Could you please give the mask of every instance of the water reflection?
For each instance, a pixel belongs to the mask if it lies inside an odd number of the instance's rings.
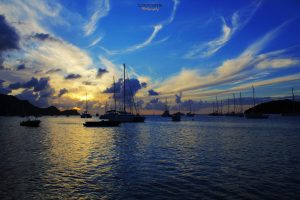
[[[299,136],[300,125],[291,119],[270,119],[265,123],[239,119],[200,117],[191,122],[184,119],[178,124],[164,119],[151,118],[143,124],[123,124],[119,127],[109,128],[86,128],[82,126],[83,120],[77,117],[43,117],[41,127],[37,129],[28,128],[19,126],[19,118],[0,118],[0,198],[17,199],[32,199],[36,198],[51,199],[143,199],[147,198],[158,199],[197,199],[201,198],[212,199],[259,199],[263,198],[286,199],[295,199],[298,190],[300,162]]]

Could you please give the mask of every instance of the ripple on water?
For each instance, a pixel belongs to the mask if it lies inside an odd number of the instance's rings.
[[[300,124],[294,119],[270,118],[270,120],[260,121],[247,120],[242,118],[217,118],[198,116],[193,122],[184,117],[182,122],[174,123],[166,119],[154,117],[147,118],[146,123],[136,124],[123,124],[117,128],[84,128],[82,119],[75,117],[43,117],[41,127],[37,129],[30,129],[19,126],[20,118],[0,118],[0,198],[15,199],[131,199],[299,199],[300,183],[300,150],[299,146],[300,138]]]

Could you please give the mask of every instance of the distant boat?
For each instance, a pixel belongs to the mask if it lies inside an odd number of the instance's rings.
[[[35,119],[31,119],[29,115],[25,115],[27,114],[27,112],[24,108],[24,107],[22,108],[24,115],[25,113],[24,117],[26,117],[26,120],[20,122],[20,126],[33,127],[39,127],[41,121],[36,118],[39,116],[36,112]]]
[[[83,124],[86,127],[115,127],[120,125],[118,124],[122,123],[118,121],[102,120],[100,121],[88,121]]]
[[[172,117],[172,121],[181,121],[181,115],[178,113],[180,112],[173,114]]]
[[[195,113],[192,113],[192,109],[191,106],[192,108],[191,103],[191,99],[189,102],[189,108],[190,108],[188,113],[186,113],[186,117],[194,117],[195,115]]]
[[[139,114],[136,107],[135,103],[133,102],[137,114],[134,114],[126,111],[126,93],[125,89],[126,83],[126,77],[125,79],[126,69],[125,64],[123,64],[124,68],[123,90],[123,111],[117,111],[116,108],[115,88],[115,80],[114,83],[114,100],[115,108],[116,109],[107,111],[105,114],[100,116],[99,118],[102,119],[107,119],[111,121],[126,122],[143,122],[145,121],[145,117]],[[132,97],[133,99],[133,95],[131,93]],[[134,99],[133,100],[134,102]]]
[[[300,117],[300,113],[296,111],[296,109],[295,102],[296,104],[295,98],[294,91],[292,87],[292,109],[291,107],[292,112],[288,112],[280,114],[283,116]]]
[[[249,119],[265,119],[269,118],[269,115],[267,115],[263,113],[259,113],[254,111],[250,111],[250,112],[245,113],[245,117]],[[253,86],[252,85],[253,97],[253,109],[255,106],[255,91]]]
[[[215,110],[215,105],[213,101],[213,112],[208,114],[210,116],[223,116],[223,113],[219,111],[219,106],[217,96],[216,97],[216,108]]]
[[[84,113],[81,114],[81,118],[92,118],[92,115],[88,113],[88,109],[87,100],[87,92],[86,95],[86,107]]]
[[[185,114],[187,115],[185,116],[190,117],[194,117],[196,115],[193,113],[189,112]]]
[[[27,119],[27,120],[20,122],[20,126],[35,127],[39,127],[41,121],[36,119],[35,120]]]
[[[171,115],[168,108],[167,97],[166,99],[165,106],[165,110],[161,116],[162,117],[171,117]]]

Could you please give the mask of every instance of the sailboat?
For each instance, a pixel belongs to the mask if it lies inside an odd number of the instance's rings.
[[[41,121],[36,118],[37,119],[32,119],[28,118],[27,120],[20,122],[20,126],[35,127],[39,127]]]
[[[31,119],[29,115],[27,115],[26,120],[20,122],[20,126],[33,127],[39,127],[41,121],[39,120],[38,120],[37,116],[39,115],[35,115],[35,119]],[[24,105],[23,108],[24,113],[26,113],[26,111],[24,111]],[[25,114],[24,116],[26,116]]]
[[[239,105],[240,103],[239,107],[240,105],[240,112],[238,113],[237,114],[238,117],[244,117],[243,109],[242,100],[242,96],[240,91]]]
[[[173,114],[172,117],[172,121],[181,121],[181,117],[182,113],[180,111],[180,104],[178,104],[179,111]]]
[[[92,115],[88,113],[88,109],[87,100],[87,91],[86,94],[86,107],[84,113],[81,114],[81,118],[92,118]]]
[[[300,113],[298,112],[296,112],[296,107],[295,103],[296,104],[294,92],[294,88],[292,88],[292,109],[291,107],[292,112],[284,113],[282,113],[282,116],[300,116]]]
[[[259,113],[254,111],[250,111],[246,113],[245,112],[245,117],[251,119],[265,119],[269,118],[269,115],[266,115],[262,113]],[[252,85],[253,100],[253,109],[255,106],[255,91],[253,86]]]
[[[195,113],[192,113],[191,103],[192,104],[190,99],[189,104],[189,112],[187,113],[186,114],[187,117],[194,117],[195,115]]]
[[[223,116],[223,113],[221,112],[219,112],[219,105],[217,95],[216,98],[216,111],[215,109],[215,105],[213,102],[213,112],[207,115],[214,116]]]
[[[123,64],[124,68],[123,91],[123,110],[121,111],[117,111],[116,108],[115,88],[115,80],[114,83],[114,96],[115,108],[116,109],[107,111],[105,114],[100,116],[100,119],[107,119],[111,121],[126,122],[144,122],[146,118],[138,113],[134,102],[134,106],[137,113],[138,114],[134,114],[126,111],[126,77],[125,79],[126,69],[125,64]],[[133,94],[132,97],[133,99]],[[134,99],[132,100],[134,101]],[[130,89],[130,86],[129,87]]]
[[[162,117],[171,117],[171,115],[168,108],[167,97],[166,99],[165,106],[165,110],[161,116]]]

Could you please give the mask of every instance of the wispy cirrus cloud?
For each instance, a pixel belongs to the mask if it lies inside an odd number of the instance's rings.
[[[173,5],[171,14],[168,19],[157,24],[153,26],[153,30],[150,36],[143,42],[132,46],[122,50],[110,50],[103,47],[101,47],[105,52],[111,55],[118,54],[127,53],[131,52],[144,48],[152,43],[155,38],[159,32],[165,26],[173,22],[174,21],[178,5],[179,5],[180,1],[178,0],[173,0]],[[168,38],[165,38],[160,41],[161,42],[167,41],[165,40]]]
[[[285,54],[292,48],[290,48],[274,51],[261,54],[261,52],[280,32],[288,22],[286,22],[265,34],[265,35],[252,44],[241,53],[238,57],[224,61],[221,65],[216,67],[215,70],[203,76],[197,69],[183,69],[180,73],[169,78],[158,86],[152,89],[154,89],[162,94],[169,95],[180,92],[181,91],[195,93],[203,93],[202,89],[223,85],[231,85],[238,81],[243,81],[238,83],[240,84],[249,81],[248,77],[252,76],[251,81],[255,82],[261,78],[254,76],[259,73],[264,73],[266,69],[277,69],[285,67],[291,67],[300,62],[298,58],[291,57]],[[280,81],[294,80],[296,77],[287,75],[286,78],[276,78]],[[273,78],[269,79],[266,77],[269,73],[265,73],[264,78],[266,82],[271,84]]]
[[[92,47],[96,45],[103,39],[103,35],[100,35],[100,36],[96,38],[96,39],[91,42],[91,44],[87,47]]]
[[[183,57],[189,59],[210,57],[218,51],[224,46],[225,46],[228,41],[240,30],[247,24],[261,4],[261,1],[255,1],[250,5],[246,8],[240,10],[233,13],[228,23],[224,17],[221,17],[222,25],[222,30],[221,35],[214,39],[210,41],[203,43],[194,45]]]
[[[101,19],[109,14],[110,8],[110,1],[108,0],[102,0],[98,1],[96,6],[96,10],[91,16],[88,22],[84,25],[83,29],[86,37],[92,34],[96,30],[96,26],[100,19]]]

